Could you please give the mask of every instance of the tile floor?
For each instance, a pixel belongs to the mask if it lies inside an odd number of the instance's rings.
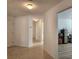
[[[44,51],[42,46],[38,46],[38,47],[29,48],[19,47],[12,47],[8,48],[8,59],[54,59],[50,56]]]
[[[42,46],[38,46],[36,47],[31,48],[17,47],[12,47],[8,48],[8,59],[54,59],[50,56],[44,51]],[[65,44],[63,45],[59,45],[58,50],[59,48],[58,52],[59,58],[57,59],[72,59],[72,44]]]
[[[70,43],[68,44],[60,44],[58,47],[58,51],[59,59],[72,59],[72,44]]]

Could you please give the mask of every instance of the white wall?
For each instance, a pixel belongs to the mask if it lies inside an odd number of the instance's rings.
[[[27,47],[31,47],[32,45],[32,16],[28,15],[29,16],[20,16],[15,18],[14,25],[14,45],[17,46]]]
[[[8,47],[12,46],[13,44],[13,37],[14,39],[13,34],[13,26],[14,28],[13,23],[14,17],[12,16],[8,16],[7,21],[7,43]]]
[[[39,16],[35,15],[29,15],[27,16],[20,16],[15,18],[14,23],[14,45],[17,46],[28,47],[32,47],[33,43],[32,41],[33,39],[33,21],[32,23],[34,17],[35,18],[42,18],[38,15]]]
[[[33,21],[33,39],[36,39],[36,23],[37,22]]]
[[[71,7],[72,3],[71,0],[63,0],[62,2],[57,5],[46,12],[46,16],[44,22],[45,22],[44,25],[44,30],[45,28],[44,33],[44,45],[45,49],[54,59],[58,59],[58,44],[57,31],[57,13],[60,11],[69,7]]]
[[[33,24],[32,20],[33,20],[31,15],[27,18],[29,18],[27,25],[28,23],[28,34],[27,32],[28,36],[28,46],[31,47],[32,47],[33,43],[32,40],[33,42]]]
[[[14,45],[16,46],[20,46],[27,47],[28,45],[28,29],[26,28],[28,28],[27,24],[29,19],[28,20],[28,16],[18,16],[20,17],[16,17],[14,21]]]

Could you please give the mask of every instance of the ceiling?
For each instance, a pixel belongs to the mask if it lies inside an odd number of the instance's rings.
[[[27,3],[29,1],[27,0],[7,0],[7,5],[8,11],[8,15],[13,16],[20,16],[30,14],[40,14],[45,12],[50,8],[54,6],[60,2],[62,1],[60,0],[33,0],[33,2],[36,6],[37,7],[31,10],[28,10],[25,6],[24,8],[24,3]]]

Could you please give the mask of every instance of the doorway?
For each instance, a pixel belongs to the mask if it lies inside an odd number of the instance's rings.
[[[57,59],[72,59],[72,8],[68,8],[68,9],[62,11],[57,14],[58,18],[58,54],[59,58]]]
[[[41,19],[33,19],[33,38],[32,43],[33,41],[33,46],[42,45],[43,45],[43,36],[44,30],[43,26],[44,28],[43,20]]]

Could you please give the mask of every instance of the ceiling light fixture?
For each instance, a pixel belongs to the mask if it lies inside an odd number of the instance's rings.
[[[33,9],[33,5],[30,3],[25,6],[29,9]]]
[[[39,20],[40,19],[34,18],[33,21],[38,22]]]
[[[28,3],[27,2],[24,6],[28,8],[29,9],[33,9],[34,7],[34,5],[32,1],[33,0],[29,0]]]

